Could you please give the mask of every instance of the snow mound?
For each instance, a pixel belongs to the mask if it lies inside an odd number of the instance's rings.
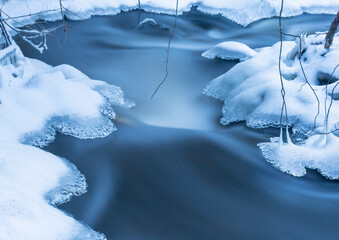
[[[227,60],[238,60],[243,61],[253,57],[256,53],[255,51],[250,48],[246,45],[242,43],[230,41],[226,41],[228,42],[223,42],[202,53],[202,56],[209,59],[218,58],[224,59]]]
[[[111,120],[117,117],[112,106],[133,106],[124,100],[123,93],[120,88],[101,81],[92,80],[82,73],[71,66],[65,65],[53,67],[34,59],[29,59],[23,56],[18,46],[14,44],[0,51],[0,217],[0,239],[30,240],[45,239],[106,239],[103,234],[95,232],[83,224],[76,221],[70,216],[54,207],[70,200],[73,196],[77,196],[86,192],[86,184],[84,176],[69,162],[33,146],[24,145],[44,146],[54,140],[56,131],[80,138],[94,138],[106,136],[116,129]]]
[[[274,0],[255,0],[251,1],[245,0],[231,1],[191,0],[180,0],[178,3],[178,13],[181,14],[185,11],[187,11],[193,6],[197,6],[197,9],[208,14],[220,14],[229,19],[237,23],[245,26],[255,21],[265,18],[270,18],[279,15],[280,5],[280,1]],[[91,17],[93,15],[113,15],[123,11],[138,9],[138,0],[99,0],[62,0],[62,5],[70,11],[64,11],[68,18],[77,20]],[[52,20],[60,20],[61,18],[59,1],[26,0],[24,4],[21,0],[9,0],[4,2],[2,11],[12,17],[22,16],[26,15],[27,17],[14,20],[26,24],[39,19]],[[324,0],[320,2],[315,0],[301,0],[297,1],[289,0],[285,0],[284,15],[286,17],[299,15],[303,13],[320,14],[335,14],[339,6],[338,0]],[[150,0],[146,1],[141,1],[141,8],[146,11],[160,13],[175,14],[176,0],[169,0],[165,1],[155,0]]]
[[[157,23],[154,19],[150,18],[146,18],[142,21],[141,21],[137,27],[138,30],[147,31],[169,31],[169,27],[163,24]]]
[[[41,138],[35,145],[44,146],[54,139],[55,131],[81,138],[91,138],[104,137],[108,135],[116,129],[111,120],[116,117],[112,106],[126,104],[121,89],[115,86],[109,85],[104,82],[91,80],[85,75],[71,66],[63,65],[52,67],[40,61],[23,57],[18,47],[15,47],[16,57],[16,64],[0,65],[0,98],[1,102],[0,109],[0,126],[7,126],[0,128],[0,139],[6,139],[6,141],[16,141],[28,143],[32,143],[33,139],[36,141]],[[25,124],[21,124],[24,119]]]
[[[282,120],[283,125],[290,125],[294,134],[304,134],[308,140],[304,141],[293,138],[294,143],[283,144],[275,139],[270,143],[259,144],[266,159],[280,169],[296,176],[300,176],[306,173],[305,167],[317,169],[324,175],[332,179],[339,179],[339,166],[336,162],[339,157],[339,153],[334,151],[335,147],[338,142],[338,134],[336,130],[339,123],[339,90],[338,86],[339,72],[338,62],[339,48],[339,36],[335,37],[333,44],[329,50],[324,49],[324,34],[319,35],[301,36],[301,46],[299,41],[284,41],[283,45],[281,66],[282,78],[286,94],[286,100],[288,116],[288,123],[284,116]],[[278,69],[280,42],[271,47],[263,48],[251,58],[234,66],[231,70],[210,82],[203,91],[206,94],[224,101],[221,123],[226,125],[232,122],[246,121],[247,126],[254,128],[279,127],[280,122],[282,102],[280,77]],[[318,140],[324,138],[326,144],[315,144]],[[323,134],[333,131],[333,134]],[[329,106],[332,107],[328,115]],[[304,69],[303,73],[300,62]]]

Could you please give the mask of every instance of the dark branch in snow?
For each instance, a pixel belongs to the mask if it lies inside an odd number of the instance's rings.
[[[336,33],[339,22],[339,11],[338,11],[333,21],[327,34],[325,38],[325,43],[324,47],[325,49],[329,49],[333,42],[333,40],[335,33]]]
[[[140,0],[138,0],[138,26],[140,24],[141,10],[141,4]]]
[[[157,87],[155,91],[153,93],[151,97],[151,100],[157,92],[164,83],[166,80],[168,76],[168,67],[169,57],[171,42],[174,35],[177,24],[178,10],[178,1],[180,0],[176,0],[175,20],[174,23],[173,29],[172,31],[168,42],[167,51],[165,64],[166,64],[165,70],[166,72],[164,78]]]

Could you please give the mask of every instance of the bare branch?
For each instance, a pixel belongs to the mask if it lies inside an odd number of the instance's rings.
[[[39,25],[42,28],[39,30],[33,28],[28,25],[24,25],[19,22],[15,19],[11,18],[8,14],[1,10],[0,11],[1,15],[4,14],[7,18],[6,17],[7,20],[4,20],[1,16],[1,21],[3,26],[5,25],[10,29],[12,30],[26,42],[40,52],[41,52],[45,49],[47,49],[47,40],[46,36],[57,29],[59,27],[55,28],[45,29],[45,28]],[[8,23],[8,20],[12,20],[15,23],[19,26],[22,26],[22,28],[18,28]],[[37,38],[42,38],[42,39],[39,43],[35,43],[31,40],[35,39],[39,39]],[[6,31],[5,31],[7,34],[7,29]]]
[[[328,128],[327,130],[329,116],[331,108],[333,104],[334,96],[334,92],[335,88],[339,85],[339,80],[332,89],[331,94],[331,101],[326,114],[325,117],[325,132],[327,132]],[[338,63],[333,71],[330,78],[332,78],[332,77],[339,65]],[[326,100],[327,98],[327,85],[326,87]],[[325,106],[325,112],[326,110],[326,104]],[[328,83],[330,81],[329,79]]]
[[[320,101],[318,95],[317,95],[315,90],[308,80],[308,79],[304,70],[301,59],[302,55],[302,40],[301,36],[285,33],[282,30],[281,17],[283,8],[284,0],[282,0],[281,3],[281,8],[279,17],[280,43],[279,64],[279,70],[281,83],[282,87],[281,92],[283,99],[283,106],[281,112],[280,125],[281,123],[281,135],[282,133],[282,119],[284,110],[285,110],[286,116],[286,128],[288,128],[287,108],[285,98],[285,90],[283,85],[283,81],[281,71],[281,65],[280,67],[281,61],[282,41],[282,37],[283,35],[298,38],[299,42],[299,50],[298,59],[299,63],[305,82],[300,88],[299,91],[301,91],[303,85],[307,84],[311,90],[315,97],[317,102],[317,112],[314,118],[313,128],[312,129],[308,134],[309,136],[316,128],[317,119],[320,113]]]
[[[282,74],[281,69],[281,63],[282,53],[283,43],[282,38],[283,34],[282,27],[282,15],[284,3],[284,0],[281,1],[281,6],[279,16],[279,24],[280,40],[279,59],[279,63],[278,68],[279,66],[279,72],[281,87],[282,105],[281,109],[280,122],[280,143],[283,143],[283,116],[285,111],[286,127],[286,132],[287,142],[289,141],[288,124],[288,117],[286,99],[286,92],[284,86]]]
[[[141,10],[141,2],[142,1],[138,0],[138,26],[140,24]]]
[[[8,21],[6,20],[13,19],[17,19],[31,17],[36,15],[40,15],[45,13],[54,12],[59,12],[60,10],[60,8],[56,9],[52,9],[44,11],[42,11],[34,13],[26,14],[27,15],[14,16],[3,18],[3,20]],[[1,9],[2,11],[2,8]]]
[[[164,78],[160,84],[158,85],[156,89],[153,93],[151,97],[151,100],[160,88],[162,85],[166,80],[168,76],[168,67],[169,57],[171,42],[174,35],[175,30],[177,25],[178,9],[178,1],[180,0],[176,0],[176,1],[175,19],[173,29],[168,42],[167,52],[166,59],[165,63],[166,65],[165,69],[166,71]]]
[[[336,33],[339,22],[339,11],[338,11],[333,21],[327,34],[325,38],[325,43],[324,47],[325,49],[329,49],[333,42],[333,40],[335,33]]]

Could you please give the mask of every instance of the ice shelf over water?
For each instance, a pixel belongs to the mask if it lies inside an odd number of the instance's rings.
[[[72,196],[81,194],[86,192],[86,186],[85,177],[70,163],[65,159],[55,156],[35,146],[43,146],[54,140],[55,131],[81,138],[93,138],[106,136],[116,129],[111,120],[116,117],[112,107],[116,105],[128,105],[123,98],[123,94],[120,88],[100,81],[91,80],[85,75],[71,66],[63,65],[53,67],[37,60],[25,58],[17,45],[13,44],[0,51],[0,239],[4,240],[87,239],[105,239],[105,235],[95,232],[54,206],[70,200]]]
[[[187,11],[193,6],[197,6],[198,10],[208,14],[220,14],[229,19],[237,23],[245,26],[260,19],[273,17],[279,15],[281,0],[256,0],[250,1],[246,0],[230,1],[203,0],[199,1],[195,0],[178,0],[178,12],[180,15],[183,11]],[[63,6],[70,11],[64,11],[68,18],[77,20],[80,18],[88,18],[93,15],[109,15],[116,14],[122,11],[134,10],[138,8],[138,0],[99,0],[62,0]],[[59,0],[24,0],[7,0],[2,8],[3,12],[13,17],[28,15],[26,18],[18,18],[14,20],[23,23],[27,23],[39,19],[57,20],[61,19]],[[335,14],[339,6],[338,0],[324,0],[320,1],[316,0],[284,0],[284,11],[283,16],[295,16],[303,13],[320,14]],[[149,0],[145,1],[141,0],[140,5],[143,10],[159,13],[175,14],[176,0]]]
[[[286,92],[286,100],[288,116],[288,123],[294,133],[301,134],[308,139],[293,138],[294,142],[284,143],[278,138],[273,138],[270,143],[263,143],[259,144],[266,159],[281,170],[300,177],[306,173],[306,168],[317,169],[328,178],[339,179],[339,154],[337,150],[339,143],[338,133],[337,129],[339,124],[339,89],[338,85],[339,73],[339,36],[335,37],[332,45],[329,50],[324,49],[325,34],[317,34],[319,35],[301,36],[301,54],[300,56],[300,41],[283,41],[281,67],[283,84]],[[271,47],[257,49],[251,58],[248,54],[248,47],[239,48],[239,44],[234,44],[237,55],[246,55],[249,59],[239,63],[227,72],[210,82],[203,91],[206,94],[224,101],[221,123],[226,125],[232,122],[245,121],[248,126],[254,128],[276,127],[280,126],[280,120],[282,104],[281,87],[278,64],[279,60],[280,41]],[[229,54],[232,43],[228,43],[227,49],[218,48],[218,56],[224,51]],[[299,60],[299,56],[307,79],[305,79]],[[282,123],[286,125],[286,120],[283,116]]]

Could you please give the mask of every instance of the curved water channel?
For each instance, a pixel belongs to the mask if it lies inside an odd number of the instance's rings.
[[[337,181],[328,181],[312,170],[305,177],[296,178],[279,171],[266,162],[256,144],[262,141],[268,141],[274,132],[268,131],[257,131],[246,128],[242,123],[226,127],[219,124],[222,103],[203,95],[202,90],[206,83],[225,72],[237,63],[236,61],[208,60],[201,57],[202,52],[218,43],[228,40],[243,42],[253,48],[272,45],[279,40],[277,19],[262,20],[244,28],[220,16],[205,15],[193,10],[179,17],[170,53],[169,78],[151,101],[150,97],[165,73],[166,49],[170,32],[163,29],[136,30],[138,11],[124,12],[115,16],[95,17],[88,20],[68,23],[73,26],[68,32],[66,42],[62,28],[55,33],[58,40],[52,35],[48,40],[48,50],[41,54],[24,43],[19,43],[26,56],[36,58],[52,65],[67,63],[77,68],[92,78],[102,80],[122,87],[126,96],[136,102],[136,107],[132,109],[117,108],[118,118],[116,122],[119,131],[104,139],[82,140],[60,135],[47,147],[48,151],[68,159],[87,177],[88,193],[76,198],[61,207],[96,230],[105,233],[108,239],[130,240],[159,239],[212,240],[225,239],[337,239],[339,234],[339,187]],[[306,32],[326,31],[333,17],[325,15],[304,15],[284,20],[285,32],[298,33],[301,29]],[[172,28],[174,17],[141,12],[141,20],[148,17]],[[57,22],[46,24],[50,27],[61,24]]]

